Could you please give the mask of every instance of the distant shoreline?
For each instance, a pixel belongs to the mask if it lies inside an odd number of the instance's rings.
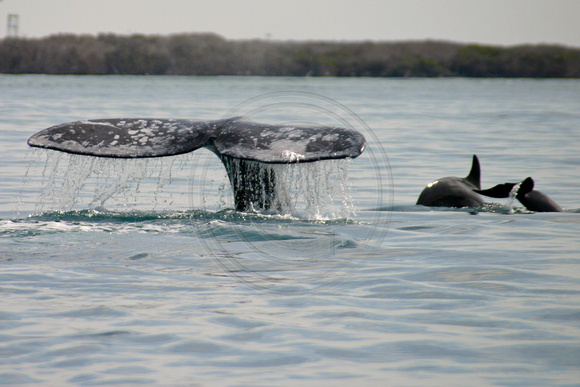
[[[0,74],[145,75],[181,75],[214,76],[219,75],[365,77],[468,77],[491,78],[580,78],[580,48],[552,45],[522,45],[510,47],[437,41],[378,42],[374,41],[287,41],[255,40],[228,40],[214,34],[193,34],[159,35],[55,35],[42,38],[5,38],[0,41]]]

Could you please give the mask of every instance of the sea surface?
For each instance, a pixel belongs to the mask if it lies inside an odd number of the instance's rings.
[[[580,386],[580,80],[306,78],[0,75],[0,385],[84,386],[105,385],[203,386]],[[338,124],[360,130],[368,140],[365,152],[358,159],[283,166],[288,204],[284,211],[234,212],[230,186],[219,160],[207,150],[158,159],[110,160],[29,148],[25,141],[37,131],[63,122],[101,118],[187,118],[207,120],[242,115],[263,122]],[[564,207],[565,213],[532,213],[512,199],[491,199],[481,208],[452,209],[415,206],[418,195],[427,184],[443,176],[467,176],[473,153],[481,160],[483,188],[533,177],[536,187]]]

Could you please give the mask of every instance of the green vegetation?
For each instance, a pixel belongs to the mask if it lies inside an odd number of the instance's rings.
[[[261,40],[232,41],[213,34],[184,34],[165,36],[152,36],[138,35],[124,36],[102,34],[97,36],[87,35],[56,35],[40,39],[6,38],[0,41],[0,73],[13,74],[141,74],[164,75],[229,75],[296,76],[445,77],[449,76],[474,77],[580,78],[580,49],[559,46],[535,45],[503,47],[431,41],[415,42],[289,42]]]

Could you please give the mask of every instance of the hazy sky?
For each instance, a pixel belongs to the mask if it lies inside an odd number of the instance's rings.
[[[101,32],[159,34],[186,32],[214,32],[228,39],[269,38],[280,40],[417,40],[430,39],[508,45],[527,43],[557,43],[580,48],[580,0],[188,0],[0,0],[0,37],[6,33],[8,13],[20,14],[19,31],[21,36],[38,37],[63,32],[96,34]]]

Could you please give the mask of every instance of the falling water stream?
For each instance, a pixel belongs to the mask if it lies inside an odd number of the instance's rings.
[[[200,209],[218,211],[233,207],[232,189],[223,167],[216,157],[205,166],[191,160],[197,155],[182,155],[162,158],[142,159],[125,159],[103,158],[75,155],[52,151],[37,150],[38,153],[46,153],[46,162],[42,167],[43,187],[35,212],[81,210],[85,209],[98,210],[138,209],[143,206],[144,201],[153,198],[153,203],[145,202],[148,210],[169,210],[185,204],[182,198],[189,194],[188,206],[202,205],[198,208],[185,208],[189,210]],[[251,171],[260,181],[268,182],[267,177],[274,174],[276,178],[274,206],[261,212],[273,214],[290,215],[302,219],[324,220],[351,217],[356,211],[355,204],[349,193],[348,172],[350,160],[327,160],[316,163],[296,164],[266,164],[253,162]],[[239,169],[239,160],[235,160],[232,169],[235,179],[243,179],[248,171]],[[262,187],[258,193],[266,199],[267,191]],[[189,189],[183,184],[189,180]]]
[[[521,182],[514,185],[514,186],[511,190],[507,201],[506,206],[509,210],[512,214],[514,210],[514,205],[517,201],[517,199],[516,198],[521,185]]]

